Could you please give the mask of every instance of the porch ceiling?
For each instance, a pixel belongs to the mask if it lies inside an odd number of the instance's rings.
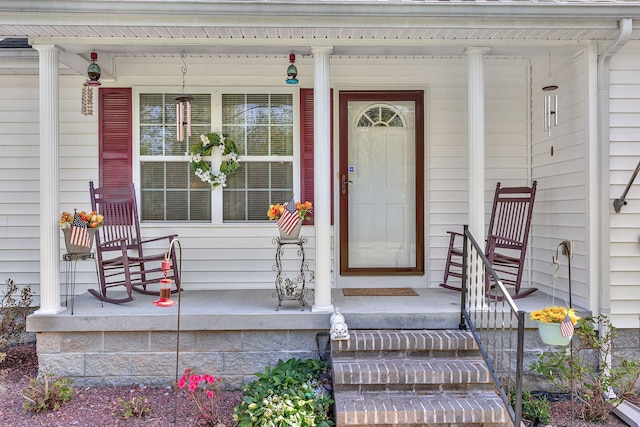
[[[491,56],[528,56],[547,53],[550,47],[578,48],[588,40],[607,43],[617,39],[620,18],[636,19],[634,28],[640,27],[640,1],[618,0],[582,1],[578,0],[543,2],[536,0],[461,1],[411,0],[269,1],[194,1],[190,2],[118,0],[96,2],[64,1],[31,2],[4,0],[0,6],[0,37],[27,38],[31,44],[55,44],[63,49],[61,74],[85,74],[91,50],[97,50],[101,58],[139,56],[175,56],[184,51],[191,56],[214,57],[284,57],[292,51],[300,55],[309,55],[313,45],[331,45],[335,56],[389,55],[398,56],[459,56],[470,45],[489,46]],[[13,49],[9,52],[0,48],[0,74],[37,74],[37,54]],[[640,39],[640,30],[633,30],[632,39]]]

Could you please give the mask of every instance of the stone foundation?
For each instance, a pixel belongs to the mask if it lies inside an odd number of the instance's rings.
[[[41,332],[37,334],[37,346],[40,374],[48,373],[69,378],[76,386],[121,386],[141,384],[159,386],[170,386],[176,381],[176,331],[128,331],[124,332]],[[193,368],[198,372],[211,374],[222,378],[223,389],[238,390],[245,384],[254,380],[256,372],[262,372],[267,365],[275,365],[279,359],[286,360],[290,358],[315,358],[319,356],[317,334],[326,335],[327,331],[315,330],[249,330],[245,331],[180,331],[179,341],[178,368],[179,376],[187,368]],[[327,342],[321,336],[320,342]]]

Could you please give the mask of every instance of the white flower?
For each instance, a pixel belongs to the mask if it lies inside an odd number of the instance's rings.
[[[209,139],[206,135],[202,134],[201,136],[200,134],[200,138],[202,142],[204,147],[205,147],[210,143]]]

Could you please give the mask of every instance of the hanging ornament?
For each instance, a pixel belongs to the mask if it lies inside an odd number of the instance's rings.
[[[81,101],[82,107],[81,111],[84,116],[93,116],[93,91],[91,87],[85,83],[82,88],[82,96]]]
[[[87,72],[88,78],[83,85],[81,103],[81,113],[86,116],[93,116],[93,91],[92,87],[101,85],[99,79],[101,75],[101,69],[97,62],[97,52],[91,52],[91,62],[88,67]]]
[[[559,86],[551,84],[544,87],[541,89],[545,92],[544,103],[544,129],[550,138],[551,134],[551,126],[558,126],[558,95],[554,94],[553,96],[549,93],[557,90]],[[551,56],[549,52],[548,68],[548,79],[550,80],[552,76],[551,69]]]
[[[185,77],[187,70],[185,61],[186,53],[181,51],[181,57],[183,65],[181,70],[182,72],[182,89],[180,94],[174,99],[179,102],[176,105],[176,135],[177,141],[183,142],[185,138],[185,131],[188,136],[191,136],[191,102],[194,98],[190,94],[186,93]]]
[[[289,56],[290,64],[287,69],[287,76],[286,83],[289,84],[298,84],[297,73],[297,69],[295,65],[294,66],[295,60],[295,54],[291,52]]]

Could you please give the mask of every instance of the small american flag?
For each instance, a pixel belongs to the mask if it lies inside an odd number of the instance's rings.
[[[286,207],[283,213],[276,224],[280,227],[284,233],[289,234],[296,226],[301,219],[299,217],[297,213],[295,201],[293,195],[289,202],[285,205]]]
[[[565,338],[570,337],[573,335],[574,331],[574,327],[569,314],[568,311],[560,326],[561,335]]]
[[[73,224],[70,231],[70,243],[74,245],[86,247],[91,247],[90,239],[86,223],[83,220],[77,213],[74,213],[74,219]]]

